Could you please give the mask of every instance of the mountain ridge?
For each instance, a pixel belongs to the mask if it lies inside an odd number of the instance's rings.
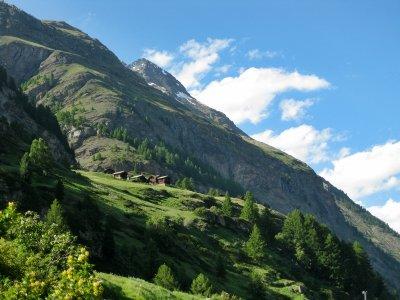
[[[190,155],[205,164],[210,166],[224,178],[231,180],[254,192],[258,200],[283,213],[298,208],[305,212],[311,213],[328,226],[344,240],[359,240],[370,254],[373,265],[393,287],[400,289],[398,277],[400,270],[400,238],[381,221],[377,221],[373,228],[369,228],[364,219],[373,218],[368,212],[363,211],[346,196],[320,177],[305,164],[272,147],[255,141],[236,128],[231,130],[223,121],[201,114],[176,101],[171,103],[171,96],[149,85],[145,78],[126,68],[112,52],[99,42],[82,33],[73,27],[68,27],[58,22],[42,22],[12,6],[0,2],[0,61],[16,79],[18,83],[24,83],[25,91],[34,102],[49,106],[59,116],[63,114],[68,116],[60,122],[81,165],[86,169],[99,170],[109,167],[120,168],[137,168],[143,171],[158,172],[163,171],[172,172],[167,163],[143,158],[142,154],[137,154],[137,148],[123,141],[118,141],[110,134],[121,127],[133,138],[142,140],[146,138],[156,144],[160,142],[173,146],[186,155]],[[93,160],[93,154],[109,155],[113,143],[118,146],[116,159]],[[107,135],[101,131],[106,126]],[[123,156],[127,148],[129,155]],[[204,189],[212,185],[203,184]]]

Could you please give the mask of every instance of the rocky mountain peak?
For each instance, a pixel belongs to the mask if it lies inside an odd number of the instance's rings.
[[[158,89],[164,93],[177,99],[178,101],[187,100],[190,98],[193,99],[186,89],[175,77],[165,70],[161,68],[152,62],[144,58],[142,58],[135,61],[127,67],[137,73],[146,80],[147,83],[151,86]],[[193,105],[195,103],[189,102]]]

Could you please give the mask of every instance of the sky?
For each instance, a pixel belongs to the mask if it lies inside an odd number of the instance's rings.
[[[63,20],[77,27],[91,36],[97,38],[126,63],[145,57],[162,67],[178,78],[192,95],[202,102],[225,113],[239,127],[254,138],[279,148],[306,162],[319,174],[346,193],[356,202],[400,232],[400,10],[400,0],[329,1],[307,0],[252,1],[212,0],[192,1],[170,0],[122,1],[89,0],[71,1],[49,0],[10,0],[9,2],[40,19]]]

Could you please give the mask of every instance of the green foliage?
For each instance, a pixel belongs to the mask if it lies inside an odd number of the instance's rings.
[[[46,75],[48,74],[43,75],[39,74],[31,78],[27,81],[21,84],[21,88],[24,92],[25,91],[31,86],[36,86],[44,84],[48,84],[50,87],[54,85],[54,75],[52,74]]]
[[[175,172],[175,173],[184,175],[184,178],[178,181],[178,186],[182,188],[187,189],[186,187],[181,187],[181,181],[186,178],[208,185],[216,186],[224,190],[228,190],[235,194],[239,194],[242,192],[242,188],[238,184],[231,180],[223,178],[216,170],[209,165],[205,164],[194,158],[170,146],[166,145],[161,141],[153,146],[147,138],[141,141],[127,136],[127,142],[137,149],[137,153],[143,156],[144,159],[149,160],[153,159],[162,165],[164,165]],[[189,185],[190,189],[194,190],[194,185]],[[216,191],[218,190],[214,189],[212,190]]]
[[[228,192],[227,192],[224,198],[224,199],[221,210],[224,216],[232,217],[233,213],[233,204]]]
[[[64,216],[63,210],[60,204],[56,198],[52,203],[46,215],[45,220],[46,224],[49,226],[54,225],[60,232],[64,232],[68,230],[68,229]]]
[[[200,273],[192,282],[191,287],[191,291],[193,294],[197,294],[209,297],[212,295],[213,289],[212,285],[209,279],[202,273]]]
[[[265,255],[265,241],[264,241],[259,229],[257,225],[254,225],[248,241],[246,242],[245,246],[245,250],[246,252],[249,257],[256,261],[261,260]]]
[[[9,82],[8,87],[14,91],[13,99],[17,105],[23,109],[36,123],[45,128],[57,137],[60,142],[64,146],[65,150],[71,154],[74,152],[70,149],[66,136],[62,132],[60,128],[59,123],[49,107],[46,107],[41,104],[36,106],[35,104],[30,102],[28,98],[21,90],[16,88],[15,83],[11,84]],[[14,82],[10,77],[8,81]]]
[[[3,299],[101,299],[102,285],[93,273],[92,267],[88,262],[89,254],[87,250],[75,244],[75,239],[67,232],[60,232],[54,224],[50,225],[41,221],[38,215],[30,212],[23,215],[17,212],[14,203],[9,203],[8,207],[0,213],[0,270],[2,277],[0,284],[0,293]]]
[[[208,196],[209,195],[213,197],[218,197],[220,193],[219,193],[218,189],[212,188],[210,188],[208,192]]]
[[[29,153],[24,153],[24,154],[20,161],[20,165],[19,169],[20,175],[22,179],[27,181],[29,177],[30,173],[30,172]]]
[[[122,141],[125,142],[128,140],[128,136],[127,129],[122,127],[121,127],[114,129],[115,130],[111,133],[111,137]]]
[[[387,294],[385,288],[380,285],[381,280],[380,276],[373,271],[367,256],[358,241],[352,246],[341,241],[335,236],[324,226],[318,223],[314,217],[310,215],[303,215],[298,209],[289,214],[285,220],[282,230],[276,237],[293,255],[302,266],[311,272],[330,282],[337,287],[346,291],[351,295],[359,295],[362,290],[368,289],[369,293],[378,296],[382,294]]]
[[[37,139],[34,139],[32,142],[29,153],[29,161],[36,170],[41,171],[45,171],[45,172],[49,171],[52,166],[53,162],[53,158],[48,147],[47,143],[41,138]]]
[[[274,240],[275,231],[275,227],[274,223],[272,219],[272,215],[270,209],[266,206],[261,212],[257,222],[261,232],[264,238],[269,242]]]
[[[195,188],[194,183],[192,178],[185,177],[181,179],[176,181],[175,186],[182,189],[191,190],[191,191],[195,190]]]
[[[58,122],[63,125],[69,126],[73,126],[78,128],[82,127],[82,126],[86,121],[85,117],[82,115],[77,115],[85,112],[85,111],[83,107],[79,108],[76,106],[74,104],[70,110],[63,111],[59,111],[56,113],[56,117]]]
[[[204,207],[198,207],[194,209],[194,212],[197,216],[202,217],[202,218],[207,216],[207,209]]]
[[[254,201],[254,197],[252,193],[248,191],[245,196],[245,202],[240,215],[241,218],[250,222],[250,223],[254,223],[257,221],[258,215],[258,208]]]
[[[174,290],[178,289],[178,284],[175,279],[172,270],[166,264],[162,264],[159,268],[153,280],[155,284],[159,285],[165,288],[170,290]]]
[[[92,159],[94,160],[92,161],[100,161],[104,159],[100,152],[98,152],[94,154]]]
[[[262,278],[257,272],[252,271],[250,275],[250,279],[248,287],[248,291],[249,293],[250,299],[258,300],[259,299],[265,299],[265,290]]]

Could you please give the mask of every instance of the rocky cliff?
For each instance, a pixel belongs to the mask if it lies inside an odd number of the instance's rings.
[[[129,145],[125,139],[116,140],[115,130],[122,130],[133,140],[142,140],[146,138],[153,144],[162,143],[169,145],[183,156],[191,157],[217,174],[223,178],[237,183],[245,189],[253,191],[259,201],[266,203],[276,210],[286,213],[296,208],[313,214],[343,239],[348,241],[359,240],[370,255],[373,264],[391,286],[400,290],[400,237],[385,224],[371,215],[356,204],[343,193],[324,180],[305,164],[274,148],[251,139],[222,114],[197,102],[173,76],[144,60],[137,61],[128,68],[100,42],[63,22],[40,21],[12,6],[0,2],[0,61],[16,79],[33,101],[49,106],[58,117],[69,138],[77,159],[84,168],[90,169],[138,167],[144,170],[169,172],[171,169],[167,161],[156,161],[138,154],[134,145]],[[97,153],[101,154],[102,159],[92,158]]]

